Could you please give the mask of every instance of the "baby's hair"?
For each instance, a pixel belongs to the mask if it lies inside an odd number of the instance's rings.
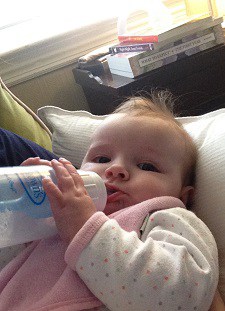
[[[148,97],[146,96],[134,96],[129,98],[116,108],[113,113],[131,113],[132,115],[141,116],[148,114],[152,116],[153,115],[158,116],[162,118],[169,119],[167,118],[171,119],[180,126],[180,123],[176,121],[174,112],[173,112],[175,100],[171,92],[166,90],[152,90],[151,93],[148,93]]]
[[[148,116],[166,120],[168,121],[179,130],[183,137],[186,144],[186,154],[187,156],[184,160],[185,163],[184,182],[185,185],[194,185],[195,181],[195,173],[197,158],[197,149],[195,144],[190,136],[183,127],[183,126],[176,118],[176,116],[173,112],[175,99],[170,91],[154,90],[147,96],[149,97],[137,96],[131,97],[115,109],[113,113],[125,113],[131,116]]]

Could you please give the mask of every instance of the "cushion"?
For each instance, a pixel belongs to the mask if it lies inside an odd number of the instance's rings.
[[[199,158],[196,175],[196,197],[194,209],[196,213],[208,226],[216,239],[219,251],[220,271],[220,280],[219,287],[222,296],[225,302],[225,243],[224,239],[225,227],[225,188],[223,184],[225,179],[225,108],[200,116],[177,118],[193,138],[199,150]],[[60,108],[49,106],[39,108],[38,113],[39,117],[43,120],[52,131],[52,135],[53,151],[56,155],[64,157],[71,161],[75,166],[79,168],[83,158],[90,143],[90,136],[98,125],[104,120],[105,116],[97,116],[85,111],[67,111]]]
[[[51,151],[52,147],[51,138],[51,133],[47,127],[33,111],[13,94],[6,86],[0,78],[0,127],[4,129],[8,130],[32,141],[45,148]]]
[[[219,288],[223,299],[225,302],[225,218],[225,188],[223,184],[225,181],[225,109],[220,109],[201,116],[181,118],[180,119],[186,129],[193,138],[199,150],[199,157],[196,174],[196,193],[194,210],[199,217],[201,219],[205,222],[212,232],[216,240],[219,252],[220,275]]]
[[[52,106],[46,106],[38,109],[37,114],[48,127],[52,133],[52,148],[55,155],[64,157],[73,163],[75,167],[79,168],[90,143],[90,137],[93,132],[98,125],[104,120],[105,116],[101,116],[93,115],[86,111],[71,111],[65,110],[61,108]]]

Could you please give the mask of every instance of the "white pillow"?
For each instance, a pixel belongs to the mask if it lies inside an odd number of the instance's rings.
[[[225,109],[222,109],[200,116],[177,118],[193,138],[199,150],[199,158],[196,175],[196,199],[194,209],[196,213],[208,226],[216,239],[219,251],[220,273],[220,279],[219,288],[222,296],[225,302],[225,188],[223,184],[225,181]],[[78,169],[90,143],[90,136],[98,125],[104,120],[105,116],[97,116],[85,111],[67,111],[60,108],[49,106],[38,109],[38,115],[53,133],[52,139],[53,147],[53,151],[56,155],[64,157],[71,161]]]
[[[98,125],[104,120],[105,116],[99,116],[93,115],[86,111],[72,111],[64,110],[58,107],[50,106],[44,106],[46,107],[39,108],[37,112],[38,115],[42,120],[45,124],[49,124],[49,128],[52,133],[52,149],[54,154],[64,157],[73,163],[75,167],[79,168],[90,143],[90,137],[93,132]]]

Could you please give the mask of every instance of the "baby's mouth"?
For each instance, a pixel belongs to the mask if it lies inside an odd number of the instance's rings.
[[[106,183],[107,197],[107,202],[110,203],[115,202],[121,199],[121,198],[124,194],[125,193],[118,188],[110,185],[107,185]]]
[[[106,185],[107,194],[108,196],[120,191],[120,189],[110,184],[107,184],[106,182],[105,187]]]
[[[108,196],[113,194],[114,193],[118,191],[116,189],[108,188],[106,186],[107,194]]]

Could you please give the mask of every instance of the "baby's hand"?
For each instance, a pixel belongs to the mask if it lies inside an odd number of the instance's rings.
[[[31,157],[27,159],[20,164],[26,166],[31,165],[46,165],[51,166],[51,161],[46,160],[42,159],[39,158],[41,157]]]
[[[96,208],[91,198],[88,194],[84,186],[83,180],[74,167],[70,162],[64,159],[60,159],[59,161],[55,160],[51,160],[51,164],[55,172],[57,180],[57,187],[50,178],[43,178],[43,186],[46,193],[50,202],[51,207],[56,224],[60,235],[63,240],[69,243],[90,217],[96,212]]]

